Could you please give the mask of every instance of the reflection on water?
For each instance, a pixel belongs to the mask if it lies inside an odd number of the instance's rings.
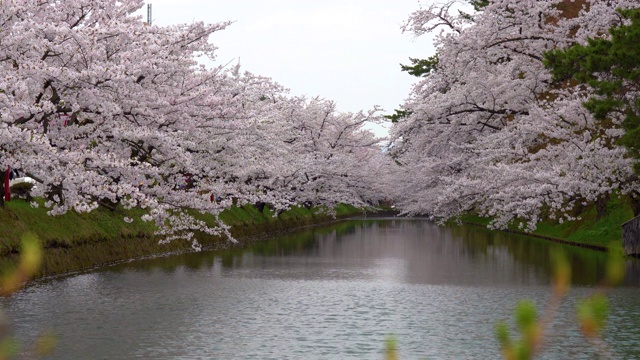
[[[276,277],[311,279],[330,279],[336,276],[366,280],[374,279],[372,271],[382,271],[383,265],[397,268],[393,271],[402,273],[402,277],[395,280],[406,283],[490,286],[549,285],[551,276],[550,252],[564,251],[572,264],[572,284],[577,285],[596,286],[603,277],[607,255],[596,251],[552,243],[544,240],[506,233],[490,231],[484,228],[471,226],[442,227],[421,219],[353,220],[328,227],[311,229],[257,243],[251,249],[233,250],[215,253],[190,254],[129,264],[109,269],[115,271],[162,269],[171,272],[180,266],[195,270],[213,267],[215,258],[220,259],[223,268],[234,269],[233,276],[250,276],[263,278]],[[629,259],[625,284],[633,286],[640,284],[640,262]],[[370,266],[372,262],[379,266]]]
[[[42,282],[3,301],[19,339],[34,339],[39,331],[50,329],[59,334],[60,343],[54,357],[59,359],[114,358],[124,359],[143,358],[166,359],[218,358],[263,359],[333,358],[344,359],[381,358],[385,339],[390,333],[396,336],[402,358],[498,358],[500,353],[492,331],[497,319],[509,318],[518,300],[529,297],[542,307],[548,297],[550,278],[549,252],[564,250],[571,259],[574,286],[553,328],[544,358],[595,358],[593,351],[586,346],[575,324],[573,310],[576,299],[589,293],[602,277],[606,254],[503,233],[493,233],[478,227],[440,227],[419,218],[351,221],[281,236],[258,243],[249,249],[193,254],[134,262],[97,272]],[[629,260],[626,285],[613,291],[611,323],[606,337],[622,358],[638,358],[640,298],[638,262]]]

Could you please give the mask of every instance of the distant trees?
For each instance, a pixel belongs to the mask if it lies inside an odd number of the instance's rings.
[[[132,14],[144,4],[142,0],[24,0],[1,2],[0,10],[0,169],[17,169],[40,182],[31,195],[47,198],[46,206],[53,216],[68,211],[88,212],[103,204],[119,204],[125,207],[135,206],[150,209],[144,220],[154,220],[167,240],[191,236],[194,230],[217,234],[224,231],[224,226],[210,227],[192,217],[192,211],[215,214],[231,204],[231,197],[241,202],[267,201],[280,208],[308,200],[320,205],[341,202],[363,203],[376,197],[371,174],[363,173],[359,165],[373,164],[377,147],[371,135],[361,129],[362,121],[376,118],[377,114],[340,114],[327,101],[294,98],[269,79],[225,67],[207,68],[197,62],[198,57],[215,58],[215,46],[209,43],[209,35],[225,28],[229,23],[208,24],[198,23],[165,27],[149,26]],[[353,182],[358,184],[358,191],[344,189]],[[211,201],[214,194],[223,198],[221,202]]]
[[[545,52],[584,43],[590,38],[608,39],[608,29],[623,24],[625,20],[616,12],[616,8],[631,9],[638,5],[632,1],[525,1],[494,0],[475,4],[481,11],[471,15],[455,8],[455,1],[419,10],[411,15],[404,29],[418,35],[439,30],[436,40],[438,57],[435,71],[425,72],[401,110],[392,131],[394,138],[391,154],[404,168],[397,195],[399,205],[408,213],[424,213],[443,218],[450,218],[471,211],[494,217],[493,226],[502,227],[513,221],[530,230],[543,217],[571,220],[579,208],[595,203],[602,212],[612,191],[619,189],[628,193],[639,186],[632,168],[633,161],[626,149],[617,145],[625,133],[620,120],[613,116],[607,121],[599,121],[582,104],[594,95],[594,91],[571,83],[556,81],[543,62]]]

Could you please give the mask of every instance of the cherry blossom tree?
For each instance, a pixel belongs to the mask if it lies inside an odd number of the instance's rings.
[[[374,204],[387,197],[377,180],[390,166],[390,160],[381,153],[380,142],[371,132],[363,130],[363,125],[368,122],[382,120],[378,110],[374,109],[366,113],[338,113],[334,102],[317,98],[309,100],[303,97],[288,97],[278,93],[265,94],[258,91],[256,97],[245,109],[251,112],[246,121],[239,123],[242,128],[228,131],[229,137],[215,154],[206,155],[216,157],[217,169],[211,169],[211,174],[204,179],[220,194],[232,194],[237,201],[248,203],[270,203],[278,212],[296,204],[319,205],[332,207],[340,203],[349,203],[361,206]]]
[[[297,140],[304,131],[297,127],[301,121],[321,121],[316,110],[329,102],[306,103],[290,96],[276,82],[224,65],[207,68],[197,60],[202,57],[215,59],[215,46],[209,42],[210,35],[225,28],[229,23],[206,24],[200,23],[163,27],[146,25],[134,12],[144,6],[141,0],[25,0],[0,3],[0,65],[3,74],[0,78],[0,168],[18,169],[40,182],[33,195],[45,198],[51,216],[71,211],[89,212],[101,205],[148,208],[144,220],[155,221],[164,239],[191,238],[195,230],[217,235],[226,232],[225,224],[210,226],[192,216],[194,211],[216,215],[230,205],[233,198],[249,201],[267,200],[280,208],[302,201],[331,205],[339,201],[361,203],[367,195],[335,185],[359,180],[367,175],[353,170],[355,164],[369,156],[376,147],[371,135],[359,127],[374,114],[337,114],[334,107],[327,110],[327,128],[320,131],[317,147],[307,148]],[[292,183],[275,186],[288,177],[294,179]],[[211,201],[222,194],[223,202]]]
[[[596,92],[583,105],[598,121],[608,122],[612,117],[623,116],[622,125],[625,134],[620,138],[619,143],[623,144],[635,159],[634,170],[637,175],[640,170],[640,164],[638,163],[640,144],[639,110],[640,106],[639,97],[638,68],[640,68],[640,51],[636,45],[640,39],[640,9],[619,11],[620,15],[631,23],[609,29],[611,39],[604,38],[588,39],[588,45],[575,44],[566,49],[559,49],[545,53],[545,64],[550,68],[555,80],[559,82],[577,81],[581,84],[587,84]],[[632,203],[635,215],[640,215],[640,193],[635,190],[631,192]]]
[[[198,165],[193,163],[190,154],[188,134],[209,115],[219,99],[215,95],[225,83],[221,68],[209,70],[197,64],[195,55],[212,57],[215,47],[208,43],[208,35],[225,27],[226,23],[207,25],[200,23],[164,28],[148,26],[131,14],[144,4],[140,1],[84,1],[37,1],[3,2],[1,7],[3,24],[1,58],[3,71],[1,104],[3,128],[1,165],[21,169],[42,183],[33,195],[46,197],[53,216],[73,209],[80,212],[93,210],[101,203],[122,203],[125,207],[138,206],[151,208],[149,216],[160,225],[172,224],[160,231],[169,238],[186,230],[197,229],[217,234],[218,229],[207,227],[184,214],[181,209],[190,208],[216,212],[214,206],[195,196],[185,196],[176,185],[185,174],[193,172]]]
[[[294,98],[286,111],[287,121],[290,127],[287,138],[282,140],[290,146],[288,152],[296,154],[297,164],[288,173],[282,174],[281,178],[291,197],[291,201],[333,206],[350,199],[354,200],[353,204],[362,206],[376,203],[384,198],[386,194],[379,187],[378,181],[388,170],[390,163],[383,155],[379,146],[380,140],[375,138],[371,132],[362,130],[362,126],[369,122],[381,121],[378,108],[368,112],[348,113],[338,113],[334,102],[316,98],[309,100],[302,98]]]
[[[408,213],[424,213],[446,219],[471,211],[494,218],[493,226],[502,227],[515,221],[531,230],[542,217],[572,220],[577,208],[595,202],[601,210],[615,189],[626,191],[637,186],[627,151],[615,144],[622,133],[619,119],[613,118],[606,124],[597,121],[581,104],[591,95],[589,89],[555,82],[543,63],[543,52],[585,42],[587,38],[606,37],[608,29],[623,21],[614,9],[636,7],[634,1],[528,1],[494,0],[483,3],[473,15],[453,1],[413,12],[403,28],[417,35],[441,30],[436,40],[438,55],[435,69],[417,83],[402,111],[405,115],[394,125],[392,154],[403,166],[405,175],[398,182],[406,185],[397,195],[401,207]]]

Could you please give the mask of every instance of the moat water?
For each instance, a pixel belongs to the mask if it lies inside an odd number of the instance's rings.
[[[369,219],[349,221],[277,236],[241,250],[200,253],[136,261],[81,274],[44,280],[0,301],[15,338],[19,340],[26,355],[40,334],[53,333],[58,342],[50,359],[383,359],[386,338],[395,337],[401,359],[495,359],[501,356],[494,329],[498,320],[509,320],[518,301],[529,298],[543,311],[551,295],[552,271],[550,252],[564,251],[572,264],[572,287],[552,323],[539,359],[591,359],[603,357],[582,337],[575,319],[576,301],[597,291],[603,277],[608,254],[505,233],[494,233],[478,227],[441,227],[423,219]],[[603,337],[613,358],[640,358],[640,267],[636,260],[628,260],[625,284],[608,291],[611,311]]]

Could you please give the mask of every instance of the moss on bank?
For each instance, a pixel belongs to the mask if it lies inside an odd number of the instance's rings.
[[[585,209],[579,216],[579,220],[561,223],[550,221],[545,221],[537,224],[537,229],[530,234],[539,237],[591,248],[602,250],[606,250],[612,247],[620,247],[622,240],[622,224],[633,218],[633,211],[628,198],[623,196],[621,197],[614,196],[608,204],[605,215],[601,219],[597,219],[597,214],[595,206]],[[465,215],[460,219],[466,223],[481,225],[485,226],[489,224],[491,219],[470,215]],[[521,232],[514,226],[508,229],[510,231]]]
[[[6,208],[0,208],[0,271],[13,267],[17,261],[21,238],[24,233],[31,232],[39,238],[45,251],[42,267],[38,276],[44,276],[77,271],[135,258],[166,253],[188,251],[192,245],[186,241],[175,241],[161,246],[153,235],[155,228],[153,224],[138,220],[144,211],[140,209],[125,210],[121,209],[114,211],[102,208],[86,214],[71,212],[61,216],[48,216],[44,208],[33,208],[25,201],[17,200],[6,203]],[[199,242],[206,248],[222,248],[231,246],[242,246],[248,237],[302,226],[335,220],[332,215],[317,208],[307,209],[303,207],[294,208],[275,217],[273,212],[266,206],[262,212],[250,205],[229,208],[220,214],[220,219],[231,226],[231,234],[241,241],[236,245],[225,239],[198,233]],[[349,205],[339,205],[335,210],[337,219],[361,214],[363,211]],[[201,218],[212,225],[215,221],[210,215]],[[125,216],[135,219],[132,223],[127,223],[123,220]]]

